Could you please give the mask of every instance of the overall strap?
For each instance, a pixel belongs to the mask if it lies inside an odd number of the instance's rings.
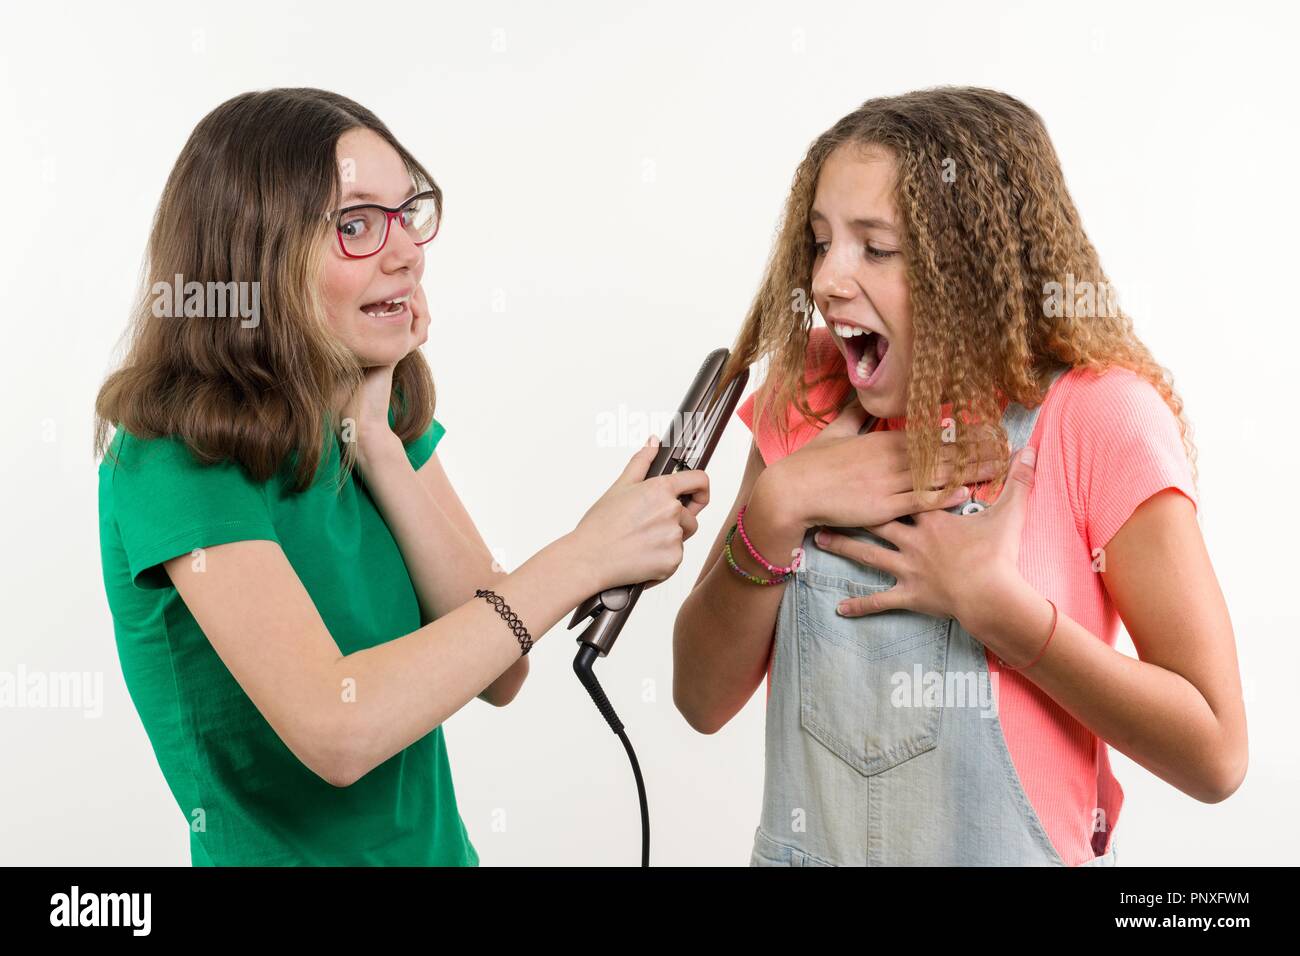
[[[1016,402],[1008,403],[1003,419],[1003,425],[1006,432],[1010,448],[1013,452],[1027,444],[1032,435],[1035,423],[1044,403],[1041,403],[1031,410]],[[1061,364],[1051,372],[1047,386],[1049,390],[1061,375],[1070,369],[1069,365]]]

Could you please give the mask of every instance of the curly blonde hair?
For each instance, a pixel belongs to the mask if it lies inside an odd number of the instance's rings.
[[[769,357],[768,374],[756,400],[755,421],[769,413],[783,438],[789,432],[785,410],[793,405],[808,422],[825,422],[857,397],[841,362],[820,378],[806,380],[805,362],[811,328],[814,239],[808,218],[820,172],[829,155],[843,143],[891,155],[896,169],[894,188],[913,314],[914,356],[905,412],[908,422],[938,422],[945,402],[952,402],[953,421],[995,423],[987,430],[956,428],[956,462],[944,492],[955,491],[962,467],[978,461],[982,438],[994,437],[1002,451],[1003,480],[1010,461],[999,403],[1003,397],[1032,409],[1044,399],[1049,371],[1059,364],[1096,370],[1124,366],[1153,384],[1175,416],[1196,479],[1196,450],[1172,378],[1135,334],[1130,318],[1110,299],[1108,307],[1077,316],[1073,308],[1047,308],[1045,297],[1053,286],[1112,290],[1066,187],[1058,159],[1040,116],[1016,98],[988,88],[942,87],[869,100],[816,138],[797,169],[765,274],[731,352],[718,390],[759,359]],[[907,428],[915,490],[928,489],[939,465],[944,438],[942,428]],[[827,381],[838,381],[831,406],[813,410],[807,400],[812,387]]]

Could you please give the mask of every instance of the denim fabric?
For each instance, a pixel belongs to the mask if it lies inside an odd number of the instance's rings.
[[[770,696],[767,704],[764,796],[750,863],[755,866],[970,865],[1064,865],[1025,793],[1008,752],[996,708],[984,647],[956,621],[898,609],[856,618],[842,618],[835,609],[840,600],[888,589],[896,582],[890,574],[817,548],[810,531],[804,543],[805,563],[786,587],[778,615]],[[1002,420],[1013,450],[1028,442],[1039,410],[1010,403]],[[890,549],[894,546],[863,529],[838,528],[837,532]],[[1083,865],[1114,865],[1114,841],[1109,852]],[[950,510],[956,514],[983,506],[969,501]]]

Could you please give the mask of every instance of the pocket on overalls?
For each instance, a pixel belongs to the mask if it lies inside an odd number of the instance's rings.
[[[942,695],[925,694],[926,688],[937,678],[941,689],[947,661],[951,621],[902,609],[847,619],[836,612],[837,603],[846,598],[864,596],[890,588],[894,581],[866,583],[805,567],[795,575],[795,586],[801,725],[812,737],[864,776],[879,773],[937,747],[942,719]]]
[[[797,867],[832,866],[832,864],[792,846],[775,840],[760,827],[756,829],[754,842],[749,865],[753,867],[765,867],[788,866]]]

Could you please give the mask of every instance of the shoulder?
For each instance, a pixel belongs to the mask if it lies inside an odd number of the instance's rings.
[[[1177,432],[1177,419],[1153,383],[1128,367],[1113,366],[1102,370],[1081,367],[1069,370],[1061,379],[1061,394],[1056,406],[1063,438],[1067,443],[1110,438],[1132,434],[1161,434],[1172,428]]]
[[[255,481],[239,464],[229,460],[203,460],[179,434],[142,438],[119,425],[99,468],[102,479],[120,491],[133,493],[146,498],[184,491],[210,494],[225,489],[261,492],[268,483]]]
[[[1193,471],[1184,446],[1179,421],[1154,384],[1131,368],[1111,367],[1101,371],[1083,368],[1072,369],[1061,378],[1062,392],[1044,417],[1055,424],[1056,436],[1045,441],[1057,440],[1066,493],[1080,533],[1091,546],[1104,546],[1141,503],[1167,486],[1181,490],[1195,505],[1198,499]]]
[[[834,374],[836,367],[843,362],[830,330],[820,325],[810,331],[804,358],[803,377],[805,385],[809,387],[809,401],[815,405],[834,389],[835,381],[824,381]],[[769,392],[773,384],[769,375],[762,384],[746,398],[736,412],[752,428],[755,403],[760,394]],[[785,410],[788,414],[796,412],[793,405]]]
[[[101,463],[101,469],[107,469],[115,475],[123,473],[182,471],[198,467],[199,463],[188,446],[179,436],[171,435],[151,437],[140,437],[119,424],[109,446],[109,451]]]
[[[792,402],[785,409],[765,408],[762,422],[755,423],[756,405],[761,394],[765,397],[771,394],[772,383],[770,376],[737,407],[736,414],[754,434],[760,453],[767,465],[794,451],[817,434],[823,426],[806,420]],[[842,388],[848,378],[835,376],[836,368],[843,363],[831,331],[822,325],[810,330],[804,358],[803,377],[808,393],[808,401],[815,409],[831,404],[836,388]],[[777,429],[778,416],[783,417],[788,428],[784,439]]]

